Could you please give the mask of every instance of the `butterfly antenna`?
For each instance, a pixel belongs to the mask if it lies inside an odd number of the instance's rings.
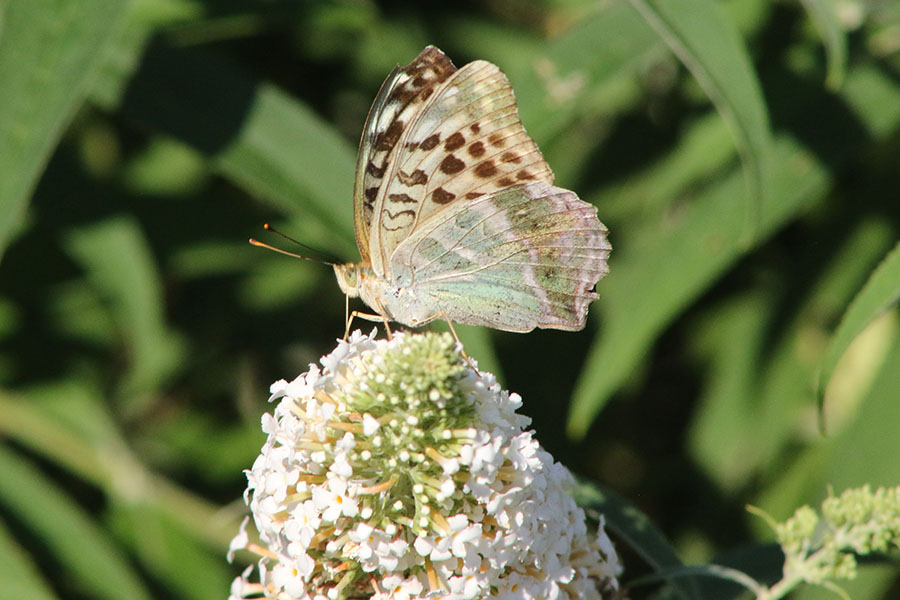
[[[300,242],[284,234],[277,230],[269,224],[265,224],[264,228],[296,244],[312,253],[320,255],[321,256],[310,256],[292,252],[261,242],[253,238],[249,238],[249,243],[254,246],[264,248],[285,255],[327,265],[336,265],[337,261],[330,259],[321,257],[323,253]]]
[[[282,254],[296,258],[308,260],[314,262],[326,264],[331,264],[319,259],[291,252],[275,247],[252,238],[250,238],[249,243],[254,246],[263,248]]]
[[[266,223],[263,228],[291,242],[312,253],[320,256],[321,258],[316,259],[303,256],[306,259],[331,265],[337,264],[338,261],[328,257],[322,252],[305,244],[286,234],[276,229],[271,224]]]

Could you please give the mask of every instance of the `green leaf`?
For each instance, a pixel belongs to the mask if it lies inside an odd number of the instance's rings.
[[[541,146],[558,136],[583,113],[594,116],[599,112],[610,114],[631,109],[633,99],[621,92],[621,87],[633,86],[634,74],[646,63],[647,57],[662,47],[652,29],[628,5],[613,2],[599,7],[596,13],[579,21],[563,35],[541,46],[532,53],[522,53],[517,57],[498,56],[497,62],[509,76],[514,86],[522,120],[529,132]],[[565,165],[553,164],[554,170]],[[586,53],[585,48],[597,49]],[[599,48],[597,40],[604,40]]]
[[[704,290],[719,278],[747,249],[741,238],[745,223],[733,205],[744,186],[743,178],[736,173],[698,196],[690,207],[685,209],[679,224],[664,231],[655,230],[646,233],[641,241],[618,253],[618,261],[612,264],[610,274],[604,280],[600,302],[604,313],[602,332],[589,354],[574,392],[567,428],[571,436],[582,436],[610,396],[635,370],[655,338],[670,321]],[[771,192],[762,206],[759,240],[772,233],[793,217],[810,201],[824,193],[828,179],[824,166],[790,140],[786,139],[776,145],[777,169],[773,172]]]
[[[53,592],[49,584],[42,579],[35,561],[31,560],[26,551],[17,542],[14,535],[0,523],[0,580],[0,598],[16,599],[21,598],[27,598],[33,600],[52,600],[58,597]]]
[[[610,275],[603,280],[600,304],[604,317],[601,332],[589,354],[574,393],[568,424],[569,435],[582,436],[613,393],[638,369],[655,338],[674,317],[706,289],[748,249],[740,240],[744,225],[734,208],[734,199],[740,197],[743,184],[737,177],[732,176],[697,195],[674,223],[669,220],[664,231],[653,225],[640,232],[630,232],[633,238],[613,252]],[[763,199],[758,241],[773,233],[826,191],[830,182],[829,168],[835,168],[859,151],[860,140],[848,136],[842,143],[819,149],[825,162],[819,160],[796,140],[787,136],[775,141],[769,192]],[[887,136],[900,121],[900,103],[895,102],[898,91],[896,83],[877,69],[863,65],[852,70],[842,91],[853,110],[852,115],[874,136]]]
[[[173,49],[156,43],[148,49],[143,61],[124,95],[121,108],[124,113],[157,131],[168,134],[204,153],[218,172],[260,198],[272,203],[289,214],[307,217],[312,213],[334,232],[332,249],[355,254],[353,237],[352,191],[355,167],[355,151],[334,129],[311,110],[272,85],[255,81],[224,63],[188,49]]]
[[[831,0],[800,0],[818,30],[824,44],[827,61],[826,85],[833,90],[840,88],[845,76],[847,57],[846,34],[838,19],[836,11],[836,3]]]
[[[103,60],[110,41],[122,24],[129,2],[121,0],[32,0],[8,4],[0,18],[0,170],[0,256],[23,221],[28,201],[40,173],[67,123],[85,96]]]
[[[172,482],[147,471],[110,420],[102,398],[102,390],[75,379],[47,382],[41,386],[29,388],[24,398],[0,394],[0,434],[98,489],[111,498],[128,501],[133,490],[122,488],[122,481],[141,482],[154,493],[144,499],[194,537],[218,548],[225,548],[238,524],[222,518],[219,507],[176,485]]]
[[[607,529],[626,542],[629,548],[636,552],[655,571],[680,568],[683,564],[665,537],[645,514],[610,490],[585,480],[579,480],[577,486],[573,491],[573,496],[577,503],[595,518],[603,517]],[[692,582],[676,579],[671,582],[684,598],[698,598]]]
[[[819,261],[819,270],[809,270],[810,257],[819,255],[819,248],[810,248],[797,252],[790,273],[803,274],[815,282],[803,293],[790,293],[790,310],[767,294],[745,292],[741,295],[729,296],[715,306],[706,308],[698,319],[700,326],[689,331],[686,336],[701,355],[698,360],[707,368],[706,381],[687,440],[695,460],[722,489],[736,493],[761,472],[766,473],[780,456],[798,444],[798,419],[804,421],[810,407],[811,391],[809,386],[824,350],[824,344],[811,344],[817,351],[798,352],[798,340],[809,339],[811,331],[823,332],[825,327],[836,320],[864,279],[894,240],[893,232],[887,224],[877,219],[863,219],[856,223],[843,223],[845,235],[831,241],[832,253],[827,261]],[[867,392],[865,371],[877,369],[881,363],[872,357],[858,370],[853,390],[833,397],[848,412],[860,402],[848,396]],[[837,408],[831,415],[838,423],[854,416]]]
[[[152,502],[119,502],[112,507],[111,528],[127,540],[143,566],[157,578],[165,583],[167,588],[173,596],[187,600],[204,600],[216,597],[229,587],[233,574],[223,558],[226,551],[225,545],[211,547],[196,536],[193,531],[186,529]]]
[[[845,313],[829,345],[818,384],[818,399],[821,410],[824,404],[827,386],[840,359],[851,343],[874,319],[896,304],[900,298],[900,241],[892,251],[888,253],[878,267],[874,270],[869,279],[853,300]]]
[[[745,47],[734,25],[728,20],[720,6],[711,0],[630,0],[632,5],[641,13],[688,69],[703,88],[731,129],[743,162],[750,192],[747,202],[747,229],[741,232],[746,244],[748,231],[754,238],[758,225],[760,205],[768,193],[769,164],[772,142],[767,110],[760,86]]]
[[[65,570],[69,589],[81,589],[85,597],[117,599],[126,598],[137,600],[148,599],[153,597],[144,587],[139,576],[133,569],[121,550],[103,529],[59,488],[57,483],[44,476],[39,469],[13,453],[6,446],[0,446],[0,501],[6,514],[11,514],[29,530],[37,543],[53,555],[58,566]]]
[[[67,243],[70,253],[84,268],[88,275],[110,306],[112,314],[130,347],[130,374],[125,386],[125,393],[142,392],[157,386],[176,369],[183,352],[180,342],[168,332],[165,323],[162,285],[152,253],[141,230],[134,220],[124,217],[116,218],[74,231],[68,236]]]

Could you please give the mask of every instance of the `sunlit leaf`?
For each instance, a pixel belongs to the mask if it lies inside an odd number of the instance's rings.
[[[214,169],[261,199],[268,201],[288,213],[319,218],[335,232],[330,250],[347,252],[349,259],[355,251],[353,240],[352,190],[355,166],[355,149],[308,108],[272,85],[255,81],[224,63],[188,50],[152,45],[122,100],[122,111],[157,131],[170,135],[206,154]],[[196,81],[202,78],[204,86],[197,86]]]
[[[900,298],[900,243],[898,243],[873,272],[869,279],[854,299],[843,316],[830,344],[823,364],[818,386],[818,397],[820,405],[824,404],[829,381],[838,363],[853,340],[878,316],[896,304]]]
[[[603,316],[601,332],[587,359],[574,393],[568,428],[571,435],[582,435],[613,393],[637,370],[655,338],[670,321],[742,255],[748,250],[741,238],[744,222],[734,203],[741,195],[743,182],[734,175],[698,194],[679,216],[677,223],[671,223],[664,231],[628,232],[633,239],[626,252],[613,250],[611,272],[602,282],[603,293],[600,300]],[[769,193],[763,199],[757,241],[770,235],[828,189],[830,168],[851,158],[860,140],[844,132],[844,142],[814,148],[829,164],[820,162],[796,140],[786,137],[779,139],[774,148]],[[861,67],[851,72],[842,91],[857,111],[855,115],[871,132],[886,133],[900,120],[900,103],[890,101],[898,92],[897,84],[874,68]]]
[[[646,238],[640,247],[634,247],[611,264],[611,273],[603,281],[602,305],[604,316],[601,334],[588,356],[575,390],[568,425],[569,434],[581,436],[613,392],[631,375],[662,328],[715,280],[747,250],[741,238],[745,222],[734,202],[741,194],[744,178],[737,173],[697,197],[691,207],[685,210],[679,226]],[[762,206],[760,238],[769,235],[825,190],[827,172],[806,153],[787,139],[776,145],[777,168],[772,176],[772,192]]]
[[[70,499],[57,483],[41,474],[37,467],[11,452],[4,446],[0,446],[0,470],[4,475],[0,479],[0,502],[4,507],[4,513],[14,515],[46,549],[51,550],[58,564],[65,568],[70,579],[69,586],[80,586],[90,597],[114,600],[125,598],[140,600],[155,597],[144,586],[138,574],[110,536],[92,517]]]
[[[0,144],[0,256],[22,223],[28,202],[37,179],[65,126],[85,96],[113,38],[121,26],[129,4],[127,0],[80,0],[76,2],[61,2],[50,0],[30,0],[10,3],[0,17]]]
[[[745,47],[734,25],[728,20],[720,6],[711,0],[631,0],[632,4],[647,20],[700,83],[732,130],[744,164],[750,191],[747,204],[747,225],[745,231],[755,235],[759,217],[760,205],[768,191],[769,164],[772,144],[768,114],[758,79],[754,72]]]
[[[13,598],[27,598],[35,600],[52,600],[57,597],[53,592],[50,584],[42,579],[36,562],[17,541],[10,531],[0,521],[0,554],[3,558],[0,562],[0,587],[3,591],[4,597]]]

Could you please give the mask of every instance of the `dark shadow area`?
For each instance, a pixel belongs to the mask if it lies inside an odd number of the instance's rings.
[[[212,158],[229,145],[231,140],[238,135],[257,94],[258,82],[245,76],[222,62],[216,62],[216,69],[211,69],[201,50],[171,48],[158,37],[149,44],[138,69],[132,78],[121,100],[121,114],[138,122],[152,122],[157,132],[170,135],[187,143]]]

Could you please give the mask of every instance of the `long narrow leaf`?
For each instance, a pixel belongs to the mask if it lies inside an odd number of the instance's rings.
[[[24,548],[18,544],[13,534],[0,523],[0,580],[0,597],[7,598],[28,598],[32,600],[53,600],[57,597],[53,592],[49,583],[42,579],[35,560],[31,560]]]
[[[900,298],[900,241],[892,251],[886,256],[854,299],[845,313],[829,345],[818,384],[818,397],[820,408],[824,403],[827,386],[841,357],[855,338],[878,316],[896,304]]]
[[[0,17],[0,133],[0,257],[23,220],[27,204],[38,176],[69,119],[84,97],[104,57],[111,38],[118,32],[129,4],[126,0],[80,0],[72,3],[47,0],[30,0],[10,3]]]
[[[42,475],[38,469],[4,447],[0,445],[0,501],[6,513],[15,515],[18,520],[31,530],[36,539],[49,550],[73,580],[89,597],[114,599],[127,598],[137,600],[148,599],[152,596],[145,588],[140,578],[106,531],[60,490],[56,484]]]
[[[570,435],[581,436],[611,396],[637,368],[655,338],[674,316],[711,284],[747,250],[739,238],[744,226],[733,208],[733,200],[740,195],[742,183],[733,177],[698,196],[678,227],[661,234],[655,231],[644,237],[647,243],[618,253],[618,260],[603,283],[604,291],[600,301],[604,312],[603,331],[589,354],[574,393],[568,428]],[[771,234],[826,191],[829,183],[829,167],[844,162],[857,151],[859,139],[828,147],[825,164],[787,135],[775,144],[770,189],[762,205],[759,240]],[[897,87],[893,80],[877,70],[867,67],[860,67],[850,72],[843,92],[853,110],[846,118],[859,118],[869,131],[882,135],[892,130],[900,120],[900,105],[891,100],[896,97]],[[877,112],[871,107],[883,107]]]
[[[818,30],[823,41],[827,60],[826,86],[834,90],[838,89],[843,82],[845,74],[847,57],[846,38],[845,32],[838,20],[835,7],[835,3],[830,0],[800,0]]]
[[[288,211],[309,217],[312,212],[335,231],[333,251],[352,250],[352,189],[355,165],[354,150],[334,129],[309,109],[274,86],[256,81],[223,62],[196,52],[155,44],[149,48],[122,101],[122,112],[154,130],[171,135],[207,154],[217,171],[254,194]]]
[[[180,344],[167,330],[162,309],[162,286],[153,257],[143,233],[134,220],[127,218],[117,218],[78,230],[68,237],[67,244],[73,257],[82,264],[103,297],[110,303],[113,316],[128,342],[130,349],[130,375],[126,383],[126,392],[144,391],[157,385],[173,372],[182,354]]]
[[[575,390],[568,425],[570,435],[582,436],[610,396],[631,374],[648,350],[654,338],[671,319],[740,257],[746,249],[740,238],[745,225],[739,211],[734,210],[734,199],[740,194],[744,184],[740,175],[736,174],[697,198],[681,225],[662,234],[652,236],[644,246],[621,255],[605,281],[601,300],[604,311],[603,332],[588,356]],[[827,176],[824,167],[789,140],[784,140],[776,149],[778,167],[772,179],[773,200],[763,203],[760,233],[764,238],[793,217],[805,204],[825,190]]]
[[[683,564],[665,537],[645,514],[612,491],[582,480],[574,490],[573,495],[577,503],[586,509],[589,514],[596,516],[602,515],[607,529],[626,542],[629,548],[637,553],[655,572],[680,568]],[[694,583],[684,579],[673,579],[671,583],[681,597],[688,599],[698,598]]]
[[[768,192],[767,185],[772,138],[768,115],[762,92],[745,47],[734,25],[727,19],[719,5],[711,0],[631,0],[632,5],[637,9],[664,40],[702,86],[732,130],[738,150],[741,154],[750,191],[747,204],[747,226],[742,233],[750,232],[755,237],[761,203]]]

